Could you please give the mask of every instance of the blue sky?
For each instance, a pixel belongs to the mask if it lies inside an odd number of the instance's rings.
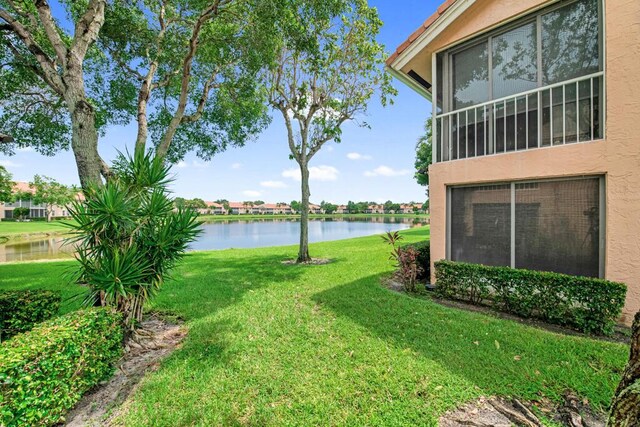
[[[327,143],[311,161],[311,200],[317,203],[323,200],[339,203],[355,200],[384,201],[390,199],[396,201],[424,201],[425,189],[417,184],[413,177],[413,169],[415,142],[423,131],[423,125],[431,110],[431,103],[396,80],[393,85],[399,90],[393,106],[381,107],[377,100],[371,103],[368,116],[364,118],[372,129],[361,128],[349,124],[345,126],[341,144]],[[273,122],[256,140],[241,148],[233,148],[205,162],[190,154],[175,167],[176,179],[172,187],[176,195],[189,198],[198,197],[208,200],[223,198],[236,201],[260,199],[269,202],[291,201],[301,198],[296,162],[290,159],[284,124],[275,113]],[[369,3],[377,7],[384,25],[378,40],[385,44],[389,53],[405,40],[442,2],[432,0],[376,0]],[[48,175],[66,184],[78,184],[76,166],[71,152],[60,153],[53,157],[42,156],[32,151],[23,150],[10,157],[0,155],[0,163],[13,174],[14,180],[30,181],[34,174]],[[135,129],[131,125],[126,127],[111,127],[100,141],[100,153],[106,160],[112,160],[118,150],[122,151],[131,146],[135,138]]]

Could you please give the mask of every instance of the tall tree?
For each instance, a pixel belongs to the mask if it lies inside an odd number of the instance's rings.
[[[418,140],[416,146],[416,156],[415,165],[416,173],[414,175],[419,185],[427,186],[427,191],[428,193],[429,178],[428,169],[432,162],[432,119],[428,118],[425,123],[424,128],[424,133]]]
[[[29,185],[34,191],[32,199],[35,204],[44,204],[46,209],[47,221],[51,221],[56,206],[63,207],[69,204],[75,200],[79,190],[74,186],[67,186],[58,182],[50,177],[35,175],[33,181]]]
[[[263,128],[268,121],[263,95],[255,75],[275,52],[271,41],[277,40],[273,23],[278,21],[289,4],[287,0],[217,0],[202,2],[198,0],[145,2],[108,2],[104,0],[81,2],[62,0],[55,16],[47,0],[26,1],[0,0],[0,133],[16,142],[0,145],[0,150],[10,154],[16,146],[32,146],[41,153],[51,155],[70,146],[74,153],[81,184],[86,189],[89,183],[101,183],[111,172],[98,153],[99,136],[107,125],[137,121],[136,153],[144,152],[150,139],[158,157],[176,161],[193,149],[201,158],[208,159],[229,145],[241,145]]]
[[[6,202],[10,201],[12,197],[12,193],[14,182],[12,181],[12,177],[11,173],[7,171],[5,167],[0,166],[0,203]]]
[[[383,71],[385,55],[383,46],[375,40],[382,24],[375,8],[370,8],[365,0],[332,0],[320,2],[315,8],[299,7],[284,30],[285,36],[278,47],[276,61],[267,74],[269,103],[273,109],[281,113],[285,123],[290,156],[298,163],[301,175],[301,211],[300,243],[297,262],[306,262],[310,260],[308,247],[309,183],[309,162],[327,141],[340,142],[343,125],[349,120],[360,126],[368,126],[359,119],[366,112],[369,101],[377,91],[384,106],[395,92],[390,83],[390,76]]]

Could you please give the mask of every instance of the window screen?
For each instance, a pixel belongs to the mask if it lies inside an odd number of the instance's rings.
[[[548,271],[591,277],[599,277],[600,205],[599,177],[556,181],[547,181],[468,187],[451,187],[450,218],[450,259],[456,261]],[[515,238],[512,246],[512,225]],[[512,252],[515,264],[511,266]],[[514,211],[515,221],[510,217]],[[512,200],[516,206],[512,209]]]
[[[510,265],[511,242],[510,237],[510,188],[508,184],[487,186],[454,188],[451,189],[451,260],[499,266]]]
[[[453,104],[454,109],[459,109],[487,101],[489,98],[489,75],[487,45],[486,41],[452,55],[453,75]]]
[[[580,0],[542,16],[542,70],[543,84],[550,84],[597,72],[600,68],[599,47],[599,31],[598,0]]]
[[[516,268],[521,268],[550,271],[598,278],[599,271],[599,178],[590,178],[565,181],[552,181],[529,184],[515,184],[516,205],[515,210],[515,254]]]

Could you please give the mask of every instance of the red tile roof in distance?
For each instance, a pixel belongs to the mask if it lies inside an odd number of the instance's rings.
[[[425,20],[423,24],[415,31],[409,36],[407,40],[397,47],[396,51],[386,60],[387,65],[391,65],[397,58],[404,51],[421,35],[451,6],[458,0],[447,0],[440,6],[438,8],[435,13]]]

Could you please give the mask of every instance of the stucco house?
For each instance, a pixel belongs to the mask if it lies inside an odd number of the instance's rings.
[[[387,59],[389,70],[399,79],[432,102],[433,138],[433,163],[430,167],[431,262],[441,259],[542,270],[602,278],[626,283],[629,289],[622,319],[627,322],[640,307],[640,124],[640,86],[637,79],[640,66],[640,0],[448,0]]]
[[[29,208],[29,213],[28,218],[47,218],[47,204],[36,204],[29,195],[34,194],[35,190],[29,186],[29,183],[25,182],[15,182],[12,191],[15,194],[23,195],[11,202],[4,203],[0,203],[0,219],[10,219],[14,218],[13,211],[16,208]],[[52,217],[57,218],[70,216],[68,210],[63,206],[53,205],[51,208]],[[83,197],[82,193],[78,193],[78,199]]]

